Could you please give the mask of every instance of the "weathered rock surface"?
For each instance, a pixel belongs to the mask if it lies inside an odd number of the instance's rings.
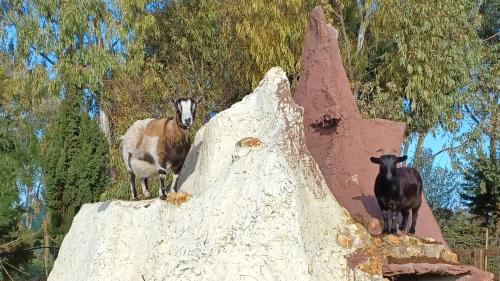
[[[338,202],[348,210],[355,219],[363,224],[372,234],[380,234],[381,228],[377,220],[381,219],[382,215],[373,192],[374,181],[378,172],[378,166],[370,162],[369,157],[384,154],[399,154],[405,126],[403,123],[377,119],[362,119],[355,103],[346,73],[343,66],[337,40],[337,31],[326,23],[321,7],[317,7],[311,12],[302,53],[300,78],[294,98],[298,104],[304,107],[304,122],[307,146],[320,168],[331,190]],[[417,235],[422,238],[431,237],[440,242],[445,243],[439,227],[428,205],[425,201],[420,210],[417,226]]]
[[[346,73],[343,66],[337,40],[337,31],[331,26],[327,24],[321,8],[317,7],[311,12],[301,59],[301,70],[296,94],[294,98],[304,109],[304,128],[307,146],[322,172],[331,191],[339,203],[346,208],[355,220],[367,228],[370,233],[378,234],[382,231],[379,221],[382,217],[373,189],[375,179],[378,173],[378,166],[370,162],[369,157],[384,154],[400,154],[400,148],[405,127],[403,123],[377,119],[363,119],[355,103]],[[384,276],[402,276],[409,273],[407,280],[420,280],[415,276],[427,273],[459,277],[450,280],[492,280],[489,274],[472,267],[456,264],[456,255],[448,251],[440,229],[425,199],[420,209],[416,236],[431,239],[424,240],[408,236],[398,236],[372,237],[372,240],[349,257],[349,266],[368,270],[382,266]],[[337,241],[341,244],[348,244],[348,239],[340,235]]]
[[[192,195],[188,201],[178,206],[157,199],[137,202],[115,201],[84,205],[74,220],[71,228],[64,240],[49,280],[148,280],[382,280],[380,259],[352,268],[348,267],[346,257],[371,239],[366,230],[354,222],[346,210],[338,204],[330,192],[317,165],[312,159],[303,140],[302,109],[292,102],[285,73],[280,68],[272,68],[255,91],[227,110],[220,113],[199,130],[180,177],[181,190]]]

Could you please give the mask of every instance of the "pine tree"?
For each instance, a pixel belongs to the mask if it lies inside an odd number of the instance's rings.
[[[46,187],[45,198],[51,220],[51,232],[55,234],[63,234],[69,229],[72,219],[84,203],[97,201],[107,182],[106,170],[107,164],[107,153],[108,149],[106,139],[94,121],[90,119],[87,113],[82,112],[82,101],[79,95],[68,93],[61,104],[56,122],[50,126],[45,137],[44,150],[45,160],[43,164],[44,178]]]
[[[500,229],[500,164],[494,159],[488,158],[485,154],[479,153],[478,157],[471,159],[469,168],[465,171],[464,176],[466,182],[464,185],[465,192],[461,195],[466,201],[471,213],[482,219],[483,225],[493,230],[495,235]]]

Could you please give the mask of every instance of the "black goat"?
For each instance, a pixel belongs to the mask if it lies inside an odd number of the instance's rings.
[[[403,218],[402,222],[399,228],[402,232],[406,230],[410,208],[412,211],[412,221],[409,233],[415,234],[415,227],[417,222],[418,212],[422,202],[423,183],[420,175],[416,169],[404,167],[397,168],[397,163],[405,161],[408,156],[397,157],[394,155],[383,155],[379,158],[371,157],[370,161],[380,165],[380,171],[376,178],[375,183],[374,192],[383,214],[384,224],[383,233],[397,234],[395,221],[400,211],[401,211]]]

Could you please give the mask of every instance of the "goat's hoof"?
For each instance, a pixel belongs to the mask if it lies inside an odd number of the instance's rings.
[[[164,195],[162,195],[160,196],[159,197],[160,200],[165,200],[166,198],[166,196]]]
[[[399,229],[401,232],[405,232],[406,228],[407,227],[400,226]]]
[[[409,233],[414,235],[415,233],[415,229],[411,229],[410,228]]]

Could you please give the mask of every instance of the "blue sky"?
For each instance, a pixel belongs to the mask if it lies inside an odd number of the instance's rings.
[[[432,149],[433,154],[443,149],[444,145],[449,144],[450,138],[442,133],[441,133],[435,136],[435,137],[430,134],[427,136],[424,142],[424,148]],[[436,156],[434,160],[434,164],[441,167],[451,167],[451,160],[447,152],[443,152]],[[411,142],[408,152],[408,157],[412,158],[415,152],[416,146],[416,140]]]

